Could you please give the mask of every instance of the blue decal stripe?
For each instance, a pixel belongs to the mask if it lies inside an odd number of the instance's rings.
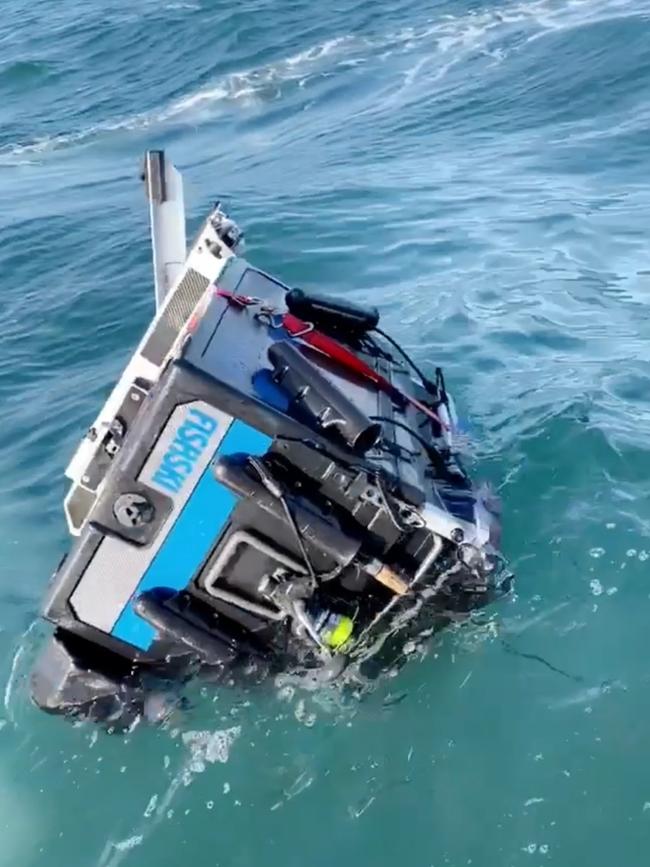
[[[155,630],[133,610],[132,602],[143,591],[157,587],[165,587],[179,590],[186,587],[206,558],[236,503],[237,499],[233,493],[215,479],[209,465],[203,473],[192,494],[177,518],[166,539],[142,578],[136,590],[113,627],[112,635],[143,650],[149,649],[156,635]],[[232,423],[214,455],[241,452],[253,454],[264,454],[268,449],[272,439],[239,420]]]

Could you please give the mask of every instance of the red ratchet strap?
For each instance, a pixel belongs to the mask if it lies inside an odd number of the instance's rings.
[[[244,307],[265,303],[264,300],[253,296],[242,295],[221,289],[217,289],[216,295],[223,298],[232,303]]]
[[[385,393],[398,402],[406,401],[446,429],[448,428],[433,410],[413,397],[397,389],[390,381],[337,341],[316,330],[308,323],[289,313],[284,313],[282,317],[282,325],[292,337],[297,337],[346,369],[374,383],[380,391]]]
[[[298,338],[347,370],[371,382],[380,390],[398,402],[406,401],[447,430],[449,426],[442,421],[436,412],[415,398],[399,390],[385,377],[377,372],[347,348],[334,339],[316,330],[311,323],[308,323],[289,313],[285,313],[281,315],[282,325],[292,338]],[[265,304],[264,300],[252,296],[240,295],[217,288],[217,295],[242,307]]]

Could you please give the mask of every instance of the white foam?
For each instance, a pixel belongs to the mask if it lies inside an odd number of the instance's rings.
[[[20,643],[14,653],[11,664],[9,675],[6,682],[3,699],[4,705],[8,720],[13,723],[15,722],[13,710],[14,697],[17,685],[21,677],[20,670],[21,661],[29,645],[30,636],[33,630],[38,629],[38,622],[34,621],[21,636]]]
[[[134,835],[130,837],[113,844],[113,847],[118,851],[123,852],[131,850],[143,842],[143,835]]]
[[[189,756],[185,757],[178,772],[172,778],[165,792],[159,797],[156,793],[151,797],[146,807],[142,818],[131,831],[131,836],[117,843],[111,840],[107,842],[100,856],[98,867],[118,867],[129,850],[142,843],[145,838],[151,834],[160,821],[173,816],[171,804],[177,792],[181,787],[190,785],[196,774],[204,772],[207,764],[227,762],[233,745],[241,732],[241,727],[237,726],[228,729],[213,731],[205,730],[184,732],[181,736],[182,741],[189,749]],[[186,809],[185,816],[190,811]]]
[[[150,799],[145,810],[143,814],[145,818],[149,818],[153,814],[156,809],[158,802],[158,795],[154,794]]]
[[[207,763],[211,764],[216,762],[227,763],[232,746],[241,733],[241,726],[236,726],[227,729],[212,732],[208,730],[183,732],[182,737],[183,743],[190,748],[191,758],[188,769],[192,774],[204,772]]]
[[[101,122],[71,133],[63,133],[52,136],[46,136],[36,139],[29,143],[12,145],[0,149],[0,157],[18,157],[25,154],[40,154],[72,145],[81,144],[100,135],[113,132],[143,129],[161,120],[161,116],[141,114],[114,121]]]
[[[20,645],[15,652],[13,657],[9,676],[5,685],[4,698],[4,706],[8,716],[13,720],[11,709],[11,703],[17,677],[18,664],[24,652],[24,646]]]
[[[601,582],[597,579],[592,579],[590,582],[590,587],[591,593],[595,596],[600,596],[603,592],[603,587]]]
[[[297,796],[307,789],[313,784],[315,777],[306,771],[302,771],[296,779],[284,792],[285,797],[287,801]]]
[[[123,860],[129,851],[142,844],[144,837],[142,834],[134,834],[120,841],[116,841],[109,840],[106,844],[97,863],[97,867],[117,867]]]
[[[551,703],[548,707],[552,710],[557,710],[577,706],[590,704],[601,697],[610,693],[614,690],[625,690],[626,686],[620,681],[607,682],[599,686],[584,688],[565,698]]]
[[[307,48],[282,60],[259,67],[229,74],[203,88],[188,94],[156,110],[98,123],[79,130],[38,138],[28,143],[10,145],[0,149],[0,156],[16,157],[27,154],[38,154],[72,145],[80,145],[101,135],[117,132],[144,130],[152,126],[157,126],[185,117],[196,120],[196,114],[209,109],[218,109],[219,104],[250,101],[272,88],[294,81],[299,83],[322,65],[330,57],[344,53],[354,46],[358,48],[365,46],[365,41],[349,35],[334,38]]]

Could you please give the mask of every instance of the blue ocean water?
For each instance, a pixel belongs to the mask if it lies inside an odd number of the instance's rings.
[[[268,0],[174,2],[4,0],[0,25],[0,480],[0,679],[0,866],[139,867],[362,864],[425,867],[648,864],[650,849],[650,779],[648,773],[650,557],[650,3],[646,0],[467,0],[424,2]],[[195,229],[213,198],[222,197],[247,232],[249,258],[289,282],[378,304],[385,323],[425,367],[441,363],[472,432],[475,472],[498,487],[504,502],[505,551],[518,576],[516,595],[480,622],[449,630],[359,706],[342,705],[335,696],[284,689],[251,696],[205,693],[177,728],[115,738],[46,717],[30,706],[25,678],[45,628],[34,622],[47,579],[66,546],[63,467],[144,330],[153,310],[146,204],[137,174],[146,147],[164,147],[184,172],[190,229]]]

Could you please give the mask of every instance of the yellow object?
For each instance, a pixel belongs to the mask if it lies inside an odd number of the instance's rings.
[[[337,615],[337,618],[331,627],[326,627],[322,634],[322,639],[325,645],[332,649],[340,649],[350,638],[354,628],[354,624],[351,618],[343,615]],[[332,617],[330,621],[335,620]]]

